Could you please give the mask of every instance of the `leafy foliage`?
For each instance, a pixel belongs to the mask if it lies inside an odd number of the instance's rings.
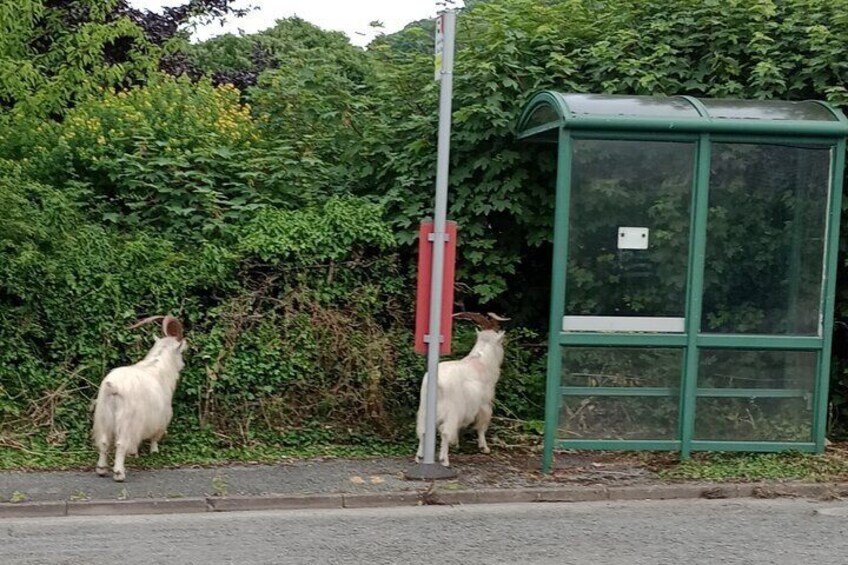
[[[714,2],[661,0],[621,2],[503,0],[476,4],[460,16],[455,88],[450,213],[463,229],[461,278],[483,302],[521,293],[522,273],[546,263],[551,249],[544,244],[550,240],[552,175],[550,157],[516,145],[511,131],[524,103],[533,91],[548,88],[564,91],[633,94],[686,94],[721,97],[801,99],[820,98],[839,104],[845,102],[845,66],[842,61],[845,12],[835,5],[821,0]],[[430,51],[411,41],[425,36],[418,27],[406,31],[410,43],[376,44],[372,53],[380,70],[376,93],[383,101],[368,150],[378,186],[385,191],[395,225],[403,231],[403,241],[412,241],[414,227],[429,207],[435,156],[437,88],[431,77]],[[533,296],[528,305],[544,301],[546,297]],[[391,136],[395,142],[389,145],[382,141]]]
[[[193,239],[217,232],[240,216],[251,212],[271,197],[257,181],[257,177],[247,165],[252,157],[252,146],[260,140],[248,107],[240,104],[238,92],[227,86],[215,88],[207,83],[191,84],[186,80],[166,79],[154,81],[149,87],[125,92],[107,92],[103,97],[85,102],[70,112],[59,129],[53,156],[54,162],[69,163],[77,179],[88,184],[101,204],[103,219],[129,226],[147,226],[196,234]]]
[[[296,16],[278,21],[273,28],[250,35],[238,35],[226,34],[187,48],[192,68],[211,77],[215,84],[231,83],[243,91],[256,84],[260,75],[266,71],[285,70],[290,65],[301,66],[310,64],[334,69],[340,75],[362,74],[365,70],[365,55],[361,50],[350,45],[342,32],[326,32]],[[302,68],[294,73],[303,73]]]
[[[395,245],[393,235],[381,218],[382,210],[379,206],[348,199],[331,198],[319,209],[308,209],[289,212],[271,209],[266,209],[247,225],[240,248],[245,252],[256,256],[263,261],[287,261],[295,259],[323,262],[345,259],[356,246],[368,246],[383,251],[390,249]]]
[[[245,11],[231,9],[232,0],[191,0],[185,4],[164,9],[161,14],[133,9],[126,0],[21,0],[0,5],[0,106],[17,107],[28,113],[47,114],[60,114],[79,99],[95,93],[101,88],[121,88],[143,82],[152,71],[161,67],[176,75],[182,72],[175,49],[186,42],[180,31],[195,18],[221,17],[231,13],[239,15]]]

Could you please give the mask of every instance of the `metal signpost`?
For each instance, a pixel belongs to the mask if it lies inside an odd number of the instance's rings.
[[[441,12],[436,21],[436,51],[435,55],[436,79],[441,82],[439,116],[437,173],[433,232],[431,236],[432,242],[432,265],[430,291],[429,330],[426,338],[428,358],[427,367],[428,378],[426,396],[424,446],[423,461],[406,471],[406,477],[410,479],[442,479],[456,477],[456,472],[435,462],[436,430],[436,410],[438,367],[442,335],[441,320],[443,307],[452,308],[452,304],[442,305],[445,250],[447,235],[446,225],[448,186],[453,74],[456,18],[456,11],[449,8]]]

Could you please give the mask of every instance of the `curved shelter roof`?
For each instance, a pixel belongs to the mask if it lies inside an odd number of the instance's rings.
[[[562,126],[571,129],[603,131],[649,131],[699,133],[727,133],[761,135],[848,137],[848,121],[842,112],[826,102],[808,101],[702,99],[689,96],[658,97],[594,94],[573,94],[550,91],[543,91],[535,94],[526,105],[519,120],[517,132],[520,139],[532,138],[555,139],[555,131]]]

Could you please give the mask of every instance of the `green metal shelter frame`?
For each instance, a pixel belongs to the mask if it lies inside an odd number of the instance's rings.
[[[823,102],[712,100],[686,96],[654,97],[572,94],[544,91],[531,97],[517,125],[520,140],[556,144],[557,168],[545,420],[543,471],[551,471],[554,449],[678,450],[685,459],[694,450],[820,452],[824,450],[841,199],[848,121],[840,111]],[[757,415],[742,423],[720,416],[729,409]],[[646,296],[659,296],[650,307],[633,300],[634,285]],[[679,281],[672,283],[661,273],[673,263],[680,268]],[[778,409],[792,426],[768,419]],[[579,285],[587,272],[601,285]],[[747,220],[769,228],[760,235]],[[725,285],[730,272],[743,283]],[[757,428],[757,419],[770,425],[767,432]],[[675,249],[685,249],[679,262],[673,258]],[[630,211],[642,227],[627,222]],[[662,375],[640,380],[642,372]],[[660,418],[651,403],[667,412]],[[644,192],[630,204],[630,194]],[[677,207],[664,214],[662,206]]]

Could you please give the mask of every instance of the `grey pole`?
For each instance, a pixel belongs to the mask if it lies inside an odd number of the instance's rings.
[[[423,461],[406,472],[407,479],[439,479],[456,477],[456,472],[435,462],[438,367],[441,341],[441,319],[445,245],[447,237],[446,226],[449,168],[454,54],[456,21],[456,10],[446,8],[443,12],[444,28],[441,74],[436,187],[433,233],[431,237],[433,244],[428,337],[427,383],[425,412],[424,452]]]

